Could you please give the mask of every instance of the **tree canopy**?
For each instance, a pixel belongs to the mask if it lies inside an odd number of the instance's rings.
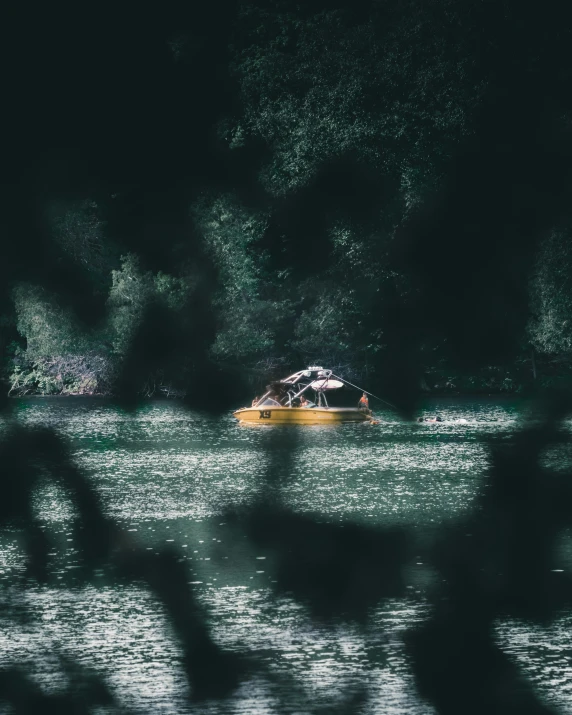
[[[48,123],[63,148],[49,151],[38,136],[28,150],[36,158],[24,176],[25,157],[14,157],[24,190],[6,193],[5,229],[17,238],[3,246],[5,275],[0,328],[6,378],[13,393],[65,389],[111,392],[151,314],[162,315],[163,340],[185,352],[172,374],[154,358],[142,381],[160,388],[189,379],[199,369],[238,370],[254,376],[281,366],[317,360],[343,366],[352,374],[386,375],[399,368],[392,357],[406,350],[411,367],[399,379],[431,385],[458,384],[486,369],[512,370],[511,385],[523,385],[534,371],[524,365],[533,347],[539,368],[569,359],[568,220],[570,106],[563,85],[571,70],[566,50],[569,34],[556,9],[541,16],[508,0],[489,6],[448,1],[334,4],[244,0],[220,16],[215,7],[167,13],[156,23],[141,16],[135,36],[127,16],[117,15],[113,31],[105,29],[106,53],[96,55],[103,18],[97,19],[83,46],[72,43],[78,71],[67,67],[61,78],[76,89],[74,130],[66,113],[71,104],[63,89],[49,101],[55,112]],[[59,361],[90,357],[89,379],[65,378]],[[64,53],[46,54],[51,70],[63,68]],[[30,31],[37,32],[41,18],[30,19]],[[114,105],[119,124],[107,115]]]

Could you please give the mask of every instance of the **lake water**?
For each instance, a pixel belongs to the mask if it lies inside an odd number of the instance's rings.
[[[171,544],[186,561],[190,581],[208,613],[215,641],[227,650],[250,650],[262,655],[276,683],[260,675],[248,677],[230,700],[190,706],[177,644],[159,603],[144,587],[115,582],[102,571],[99,582],[83,585],[74,574],[80,558],[71,533],[72,508],[55,486],[47,484],[37,493],[35,509],[57,543],[50,557],[52,581],[48,586],[20,587],[25,560],[18,530],[4,530],[0,542],[0,667],[22,664],[48,692],[66,686],[61,664],[66,658],[103,675],[121,707],[135,713],[307,713],[336,704],[365,681],[369,693],[358,711],[366,713],[434,713],[433,708],[418,697],[402,636],[428,615],[424,589],[431,587],[431,570],[423,562],[415,562],[408,577],[408,598],[385,602],[372,613],[367,630],[345,623],[327,629],[314,623],[303,606],[290,598],[272,596],[272,560],[236,536],[225,520],[226,509],[252,505],[264,484],[276,430],[291,430],[296,439],[294,457],[284,460],[284,473],[278,475],[282,501],[297,512],[319,516],[322,522],[405,526],[426,536],[469,513],[487,483],[487,452],[482,438],[509,439],[520,424],[518,405],[508,400],[443,401],[427,406],[426,415],[440,414],[445,421],[437,424],[408,424],[387,413],[380,413],[381,424],[288,427],[239,425],[230,415],[215,419],[188,412],[173,402],[154,402],[130,416],[101,399],[21,399],[14,414],[21,423],[50,425],[70,439],[74,457],[97,489],[107,514],[152,552]],[[570,663],[572,613],[564,612],[546,628],[515,621],[498,621],[498,644],[517,662],[545,700],[571,713],[572,670]],[[572,565],[571,549],[562,548],[563,569]]]

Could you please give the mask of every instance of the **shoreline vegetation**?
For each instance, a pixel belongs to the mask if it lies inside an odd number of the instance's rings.
[[[430,397],[457,397],[516,396],[525,394],[535,388],[569,387],[572,383],[572,372],[554,371],[534,378],[525,368],[509,369],[492,366],[472,374],[442,370],[427,371],[420,385],[420,395]],[[12,398],[33,397],[90,397],[113,398],[116,394],[111,383],[105,389],[96,389],[97,381],[92,378],[93,382],[84,379],[75,385],[63,384],[60,375],[53,379],[39,378],[36,367],[28,373],[20,370],[17,374],[17,384],[12,383],[7,396]],[[165,385],[156,379],[149,379],[139,392],[141,399],[184,399],[185,391],[172,385]],[[261,372],[253,372],[245,383],[253,392],[260,391],[270,377]],[[353,379],[360,380],[367,389],[368,375],[351,369]]]
[[[100,261],[91,266],[94,298],[102,305],[101,317],[90,324],[81,323],[73,309],[55,293],[31,283],[17,282],[13,284],[11,309],[0,316],[0,340],[5,345],[2,378],[8,397],[32,395],[90,395],[113,396],[133,361],[140,361],[131,381],[139,397],[184,397],[193,380],[201,380],[201,363],[197,366],[196,354],[206,355],[214,369],[237,377],[244,390],[255,392],[289,369],[309,364],[325,364],[355,383],[380,390],[379,375],[392,375],[392,327],[382,291],[392,292],[401,280],[400,302],[405,306],[414,302],[417,294],[407,275],[388,277],[375,273],[366,280],[344,267],[347,254],[340,255],[339,264],[312,278],[290,272],[288,281],[271,265],[263,247],[252,240],[253,223],[232,203],[204,209],[207,218],[198,212],[203,257],[208,256],[209,276],[199,261],[184,266],[177,274],[149,270],[135,253],[121,255],[105,232],[105,224],[92,201],[70,207],[54,225],[73,225],[72,245],[81,244],[97,223]],[[535,388],[568,386],[572,381],[572,329],[566,317],[572,313],[572,284],[568,285],[562,265],[572,270],[572,247],[551,235],[542,247],[528,287],[530,308],[522,327],[521,345],[503,365],[474,364],[459,368],[455,347],[435,338],[411,346],[422,378],[418,387],[423,395],[524,394]],[[359,237],[345,248],[354,252]],[[327,276],[338,274],[337,283]]]

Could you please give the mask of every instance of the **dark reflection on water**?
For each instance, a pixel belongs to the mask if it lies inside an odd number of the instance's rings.
[[[53,484],[46,484],[37,495],[36,512],[57,540],[50,557],[52,584],[21,591],[13,583],[23,569],[23,553],[17,532],[5,532],[0,543],[0,579],[12,608],[0,610],[0,664],[29,663],[37,680],[50,689],[61,687],[59,661],[65,656],[104,674],[120,703],[133,710],[160,712],[274,712],[279,703],[292,698],[301,713],[311,706],[331,704],[357,690],[365,676],[370,695],[361,712],[433,713],[417,696],[402,642],[403,633],[428,613],[424,593],[434,578],[426,564],[418,560],[407,573],[409,599],[388,602],[373,614],[367,632],[343,623],[331,631],[313,624],[302,606],[287,598],[271,598],[269,587],[273,579],[272,558],[237,539],[222,515],[227,507],[246,505],[255,500],[267,466],[266,448],[275,428],[296,430],[298,445],[291,473],[281,475],[283,500],[295,511],[317,514],[326,522],[354,521],[384,526],[400,524],[414,527],[421,538],[431,539],[433,531],[467,512],[486,485],[487,454],[480,439],[509,440],[519,421],[517,406],[510,401],[442,401],[426,408],[430,416],[437,410],[445,421],[437,424],[407,424],[384,412],[379,425],[360,424],[331,427],[244,427],[230,417],[214,420],[186,412],[173,403],[152,403],[132,417],[100,400],[45,399],[20,401],[17,416],[22,423],[54,426],[72,440],[76,460],[90,474],[108,513],[152,552],[170,543],[188,563],[189,577],[210,614],[215,640],[229,650],[255,650],[284,685],[275,687],[253,674],[231,702],[190,707],[180,654],[160,605],[147,591],[132,585],[117,585],[103,569],[98,575],[101,585],[86,587],[77,580],[78,555],[71,539],[71,506]],[[560,621],[545,629],[511,621],[498,622],[498,641],[502,648],[520,663],[539,691],[565,709],[572,680],[568,658],[570,613],[563,613]],[[561,551],[562,569],[572,568],[572,547],[564,537]],[[565,456],[553,450],[546,458],[557,467]],[[14,609],[20,605],[27,617],[14,622]],[[38,660],[38,644],[45,655]]]

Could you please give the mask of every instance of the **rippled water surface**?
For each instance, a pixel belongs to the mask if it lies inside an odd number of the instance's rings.
[[[367,630],[344,624],[328,630],[313,623],[302,606],[287,598],[276,599],[271,593],[272,560],[236,539],[225,520],[226,510],[254,502],[268,479],[270,447],[289,451],[272,459],[272,481],[289,507],[332,523],[357,522],[375,525],[402,525],[428,535],[468,513],[487,484],[487,452],[482,439],[509,440],[519,423],[518,405],[507,401],[443,401],[427,406],[427,416],[439,411],[444,423],[405,424],[389,413],[380,415],[380,423],[331,426],[243,426],[230,416],[214,419],[188,412],[173,402],[154,403],[129,416],[103,400],[67,399],[20,400],[15,414],[21,423],[51,425],[70,439],[75,460],[91,479],[108,514],[152,552],[169,544],[178,550],[188,565],[189,578],[208,612],[215,640],[226,649],[261,653],[276,681],[253,675],[229,702],[190,707],[179,651],[159,603],[143,587],[113,583],[102,571],[99,584],[86,585],[74,579],[79,557],[71,537],[72,507],[54,485],[45,484],[37,494],[35,510],[57,542],[50,557],[53,585],[22,590],[17,586],[25,565],[18,530],[5,531],[0,542],[0,579],[9,608],[0,610],[0,666],[17,663],[31,667],[37,681],[50,690],[63,687],[62,662],[68,658],[104,676],[120,704],[134,712],[187,713],[271,713],[290,702],[288,712],[307,713],[350,696],[365,680],[369,696],[359,707],[362,713],[432,713],[432,708],[418,697],[403,645],[403,632],[426,616],[425,585],[432,577],[424,563],[415,563],[407,599],[386,602],[373,613]],[[544,629],[517,622],[498,622],[498,643],[523,668],[541,694],[567,710],[572,679],[569,661],[571,614],[567,613]],[[288,441],[275,446],[276,430],[287,430]],[[571,549],[565,547],[562,559],[569,559]]]

